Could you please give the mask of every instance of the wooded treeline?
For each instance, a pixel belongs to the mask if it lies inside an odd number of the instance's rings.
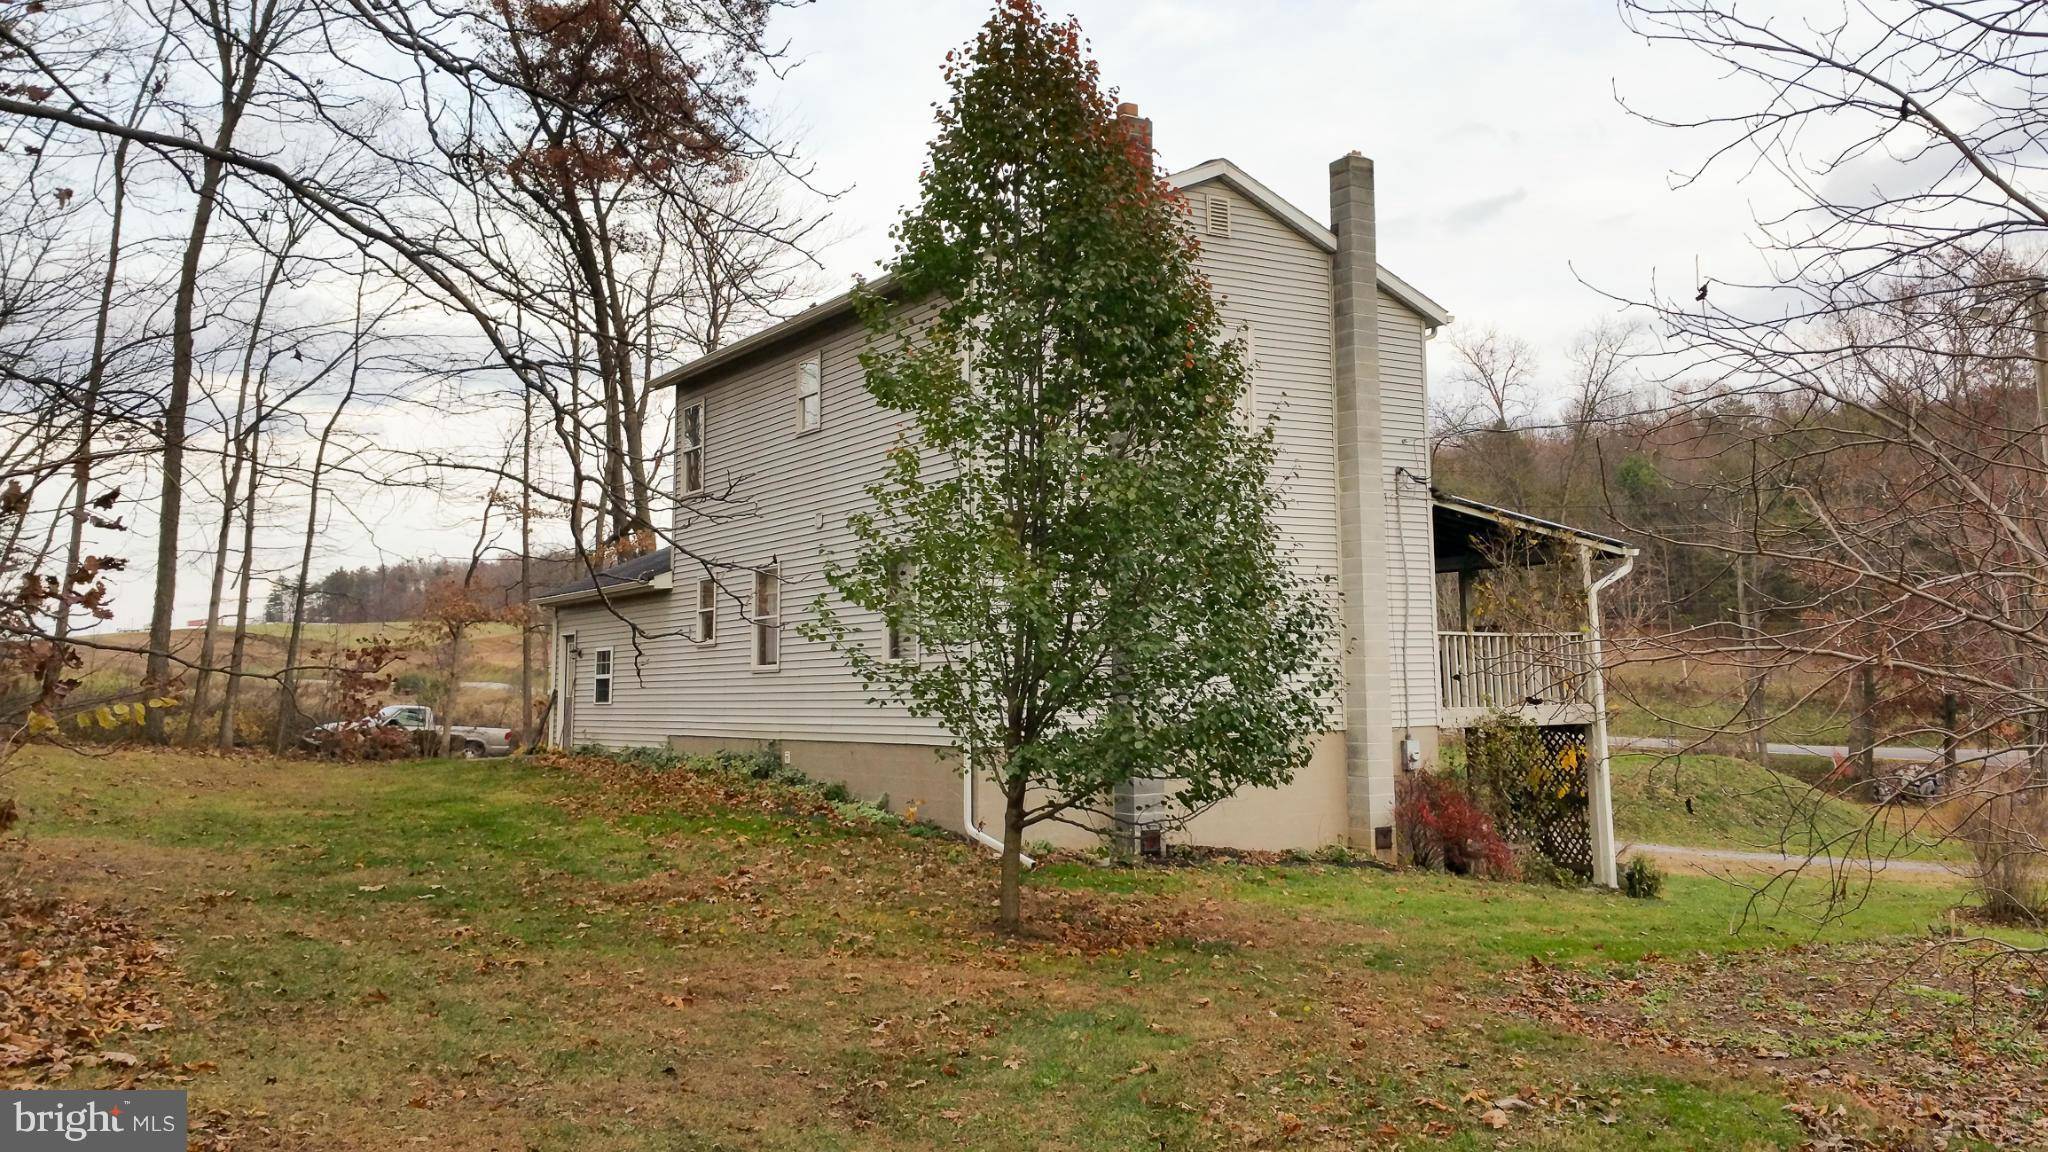
[[[1738,664],[1757,682],[1790,667],[1832,674],[1856,704],[1855,746],[1899,741],[1998,746],[2033,743],[2034,669],[2032,535],[2040,527],[2043,421],[2036,384],[2030,283],[2009,259],[1983,252],[1950,268],[1915,264],[1895,296],[1862,299],[1813,325],[1821,368],[1808,379],[1761,378],[1745,365],[1715,376],[1659,347],[1642,328],[1600,326],[1578,338],[1561,365],[1543,365],[1526,342],[1488,330],[1452,337],[1454,386],[1436,414],[1435,482],[1447,490],[1626,539],[1642,548],[1634,575],[1610,596],[1641,657],[1680,656]],[[1508,627],[1529,601],[1510,580],[1481,602]],[[1772,720],[1756,705],[1745,722],[1760,729]]]
[[[353,624],[409,621],[423,618],[434,588],[465,577],[465,564],[447,560],[425,560],[331,570],[310,583],[302,602],[306,622]],[[575,580],[582,569],[575,555],[558,551],[532,556],[524,566],[521,557],[500,557],[483,561],[468,578],[475,600],[510,611],[537,595]],[[272,586],[261,616],[266,623],[290,622],[294,603],[300,600],[292,583],[281,580]]]
[[[647,386],[657,369],[712,349],[808,290],[809,242],[829,199],[797,161],[794,142],[752,99],[758,82],[783,66],[767,30],[777,0],[502,0],[461,8],[338,0],[60,0],[0,7],[0,467],[8,713],[27,731],[104,700],[72,700],[86,652],[119,646],[84,632],[112,618],[112,598],[149,601],[144,683],[126,700],[151,738],[201,740],[231,743],[252,691],[275,703],[279,744],[300,724],[296,680],[309,655],[295,625],[281,670],[248,666],[243,625],[273,605],[283,621],[431,609],[438,619],[518,618],[517,593],[590,569],[653,546],[668,526],[665,407]],[[469,558],[372,589],[355,576],[314,578],[332,532],[353,520],[357,533],[410,531],[398,547]],[[378,515],[406,493],[428,495],[464,526],[430,532]],[[151,587],[107,577],[152,550]],[[209,621],[196,638],[173,632],[185,617]]]

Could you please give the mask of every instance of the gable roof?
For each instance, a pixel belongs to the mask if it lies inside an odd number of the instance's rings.
[[[1336,252],[1337,242],[1333,232],[1227,159],[1216,158],[1167,177],[1168,181],[1183,191],[1214,181],[1222,183],[1254,202],[1326,252]],[[1454,318],[1442,306],[1382,266],[1377,269],[1378,286],[1395,297],[1434,327],[1447,326]]]
[[[667,590],[672,582],[671,560],[672,549],[665,547],[641,556],[629,559],[577,581],[544,591],[534,598],[536,603],[547,604],[597,598],[600,587],[607,596],[625,595],[650,590]]]
[[[854,290],[849,290],[812,306],[776,324],[656,376],[646,385],[650,389],[681,387],[725,367],[792,341],[797,337],[851,317],[854,310]],[[1218,179],[1253,201],[1324,250],[1334,253],[1337,240],[1332,232],[1227,159],[1218,158],[1166,177],[1169,183],[1183,191]],[[1423,318],[1432,328],[1451,324],[1452,316],[1440,305],[1382,266],[1377,269],[1378,286]],[[887,295],[894,290],[894,277],[883,275],[866,283],[866,290]]]

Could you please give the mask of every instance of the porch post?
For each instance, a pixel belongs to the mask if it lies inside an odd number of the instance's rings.
[[[1618,886],[1605,698],[1603,637],[1599,601],[1600,584],[1593,577],[1592,549],[1581,544],[1578,549],[1583,585],[1586,597],[1593,720],[1589,742],[1589,816],[1594,882],[1600,886],[1613,888]]]

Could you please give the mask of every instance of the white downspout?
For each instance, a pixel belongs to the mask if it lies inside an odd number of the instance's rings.
[[[975,812],[974,768],[971,753],[964,747],[961,752],[963,788],[962,796],[963,804],[963,827],[970,839],[999,853],[1004,849],[1002,841],[988,834],[977,826]],[[1020,864],[1027,869],[1036,865],[1033,857],[1020,852]]]
[[[1625,556],[1620,566],[1596,580],[1592,576],[1592,549],[1580,546],[1582,577],[1587,589],[1587,610],[1594,719],[1592,729],[1589,799],[1594,877],[1595,884],[1612,889],[1618,886],[1604,678],[1604,644],[1599,602],[1599,592],[1631,573],[1635,557]]]

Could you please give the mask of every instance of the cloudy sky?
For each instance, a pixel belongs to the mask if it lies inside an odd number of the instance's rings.
[[[1717,140],[1712,134],[1656,127],[1629,114],[1620,102],[1682,117],[1725,95],[1703,59],[1680,45],[1650,45],[1627,32],[1610,0],[1287,0],[1258,4],[1221,0],[1069,0],[1049,7],[1079,17],[1108,82],[1153,120],[1156,145],[1170,170],[1226,156],[1317,218],[1327,219],[1327,163],[1355,148],[1376,163],[1381,261],[1445,305],[1466,328],[1493,326],[1532,341],[1557,368],[1571,335],[1615,311],[1592,287],[1640,297],[1656,278],[1670,290],[1690,289],[1695,267],[1747,272],[1752,190],[1736,183],[1734,171],[1677,191],[1673,173],[1694,167]],[[799,64],[763,94],[801,133],[823,184],[850,188],[834,209],[845,239],[825,255],[832,281],[870,269],[888,253],[887,228],[910,195],[931,128],[931,103],[945,95],[938,68],[945,51],[969,39],[986,14],[986,2],[852,3],[825,1],[788,12],[777,23]],[[1440,347],[1431,368],[1440,374],[1451,357]]]
[[[1628,33],[1609,0],[1276,0],[1066,0],[1051,11],[1078,15],[1107,81],[1153,120],[1155,141],[1169,169],[1227,156],[1315,217],[1327,218],[1327,163],[1355,148],[1376,160],[1381,260],[1451,310],[1463,332],[1491,326],[1531,341],[1553,380],[1572,336],[1618,310],[1595,289],[1626,296],[1692,289],[1696,269],[1733,280],[1756,270],[1751,221],[1772,185],[1739,183],[1734,169],[1682,190],[1673,185],[1719,141],[1710,134],[1655,127],[1629,114],[1620,102],[1676,117],[1695,115],[1710,102],[1743,98],[1688,48],[1650,45]],[[842,191],[832,206],[834,243],[821,253],[820,292],[829,295],[888,256],[888,228],[916,187],[945,52],[966,42],[986,16],[988,0],[824,0],[779,14],[774,28],[792,57],[786,76],[762,78],[760,105],[798,136],[820,187]],[[417,556],[467,554],[472,508],[419,493],[371,492],[330,511],[319,541],[317,570]],[[150,536],[141,522],[121,543],[134,562],[117,602],[120,627],[146,619]],[[208,565],[196,525],[180,585],[179,620],[203,615]],[[1441,339],[1430,364],[1440,388],[1454,357]],[[273,571],[296,559],[295,545],[258,561]]]

